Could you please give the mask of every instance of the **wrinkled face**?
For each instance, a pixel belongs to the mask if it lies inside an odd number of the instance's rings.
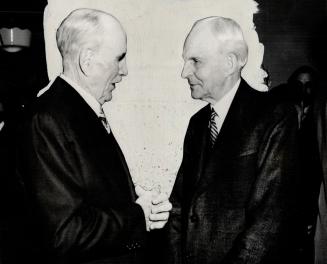
[[[184,44],[183,54],[184,64],[181,77],[187,79],[190,86],[192,98],[202,100],[211,103],[215,103],[223,96],[223,92],[222,88],[227,76],[226,75],[226,56],[223,51],[219,42],[208,28],[200,27],[195,26],[191,31]]]
[[[127,75],[128,73],[126,61],[127,43],[126,36],[122,29],[118,28],[114,33],[114,35],[111,31],[109,36],[104,36],[101,45],[98,50],[95,54],[92,63],[93,63],[92,72],[90,76],[91,80],[91,84],[90,91],[97,100],[101,105],[111,100],[112,98],[112,92],[115,88],[116,83],[119,83],[122,79],[122,77]]]

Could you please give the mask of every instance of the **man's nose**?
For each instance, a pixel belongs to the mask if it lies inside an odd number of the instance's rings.
[[[123,76],[127,76],[128,75],[128,71],[126,59],[125,59],[121,62],[119,74]]]
[[[181,77],[185,79],[186,78],[190,75],[191,71],[190,66],[188,62],[185,62],[181,73]]]

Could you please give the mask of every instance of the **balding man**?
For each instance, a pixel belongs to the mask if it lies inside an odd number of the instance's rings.
[[[116,85],[127,75],[126,54],[126,35],[118,20],[105,12],[89,9],[78,9],[69,14],[58,28],[56,36],[63,63],[63,72],[36,101],[27,124],[20,154],[20,171],[26,184],[26,188],[32,210],[32,215],[35,226],[36,238],[42,246],[40,254],[49,258],[40,260],[41,263],[81,263],[144,263],[143,254],[147,231],[163,227],[166,222],[171,205],[166,198],[138,188],[135,190],[124,156],[112,133],[102,109],[104,103],[110,101]],[[151,210],[158,212],[151,215]]]
[[[241,71],[247,61],[248,49],[239,25],[231,19],[220,17],[211,17],[197,21],[193,26],[185,41],[183,52],[184,65],[181,76],[189,82],[192,98],[202,100],[209,103],[191,118],[185,137],[183,158],[171,196],[173,207],[168,225],[169,243],[168,263],[248,263],[289,263],[284,253],[288,253],[292,245],[288,243],[290,222],[293,211],[294,190],[293,181],[296,171],[296,143],[297,120],[295,109],[287,106],[273,106],[265,93],[254,90],[241,78]]]

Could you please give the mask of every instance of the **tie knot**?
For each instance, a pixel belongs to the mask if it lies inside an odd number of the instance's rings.
[[[100,112],[98,117],[100,118],[98,119],[105,120],[106,120],[106,117],[103,111]]]
[[[107,123],[107,121],[105,117],[104,116],[100,116],[97,118],[99,118],[101,122],[106,123]]]
[[[98,117],[100,121],[101,121],[103,125],[106,129],[109,134],[110,132],[110,127],[106,117],[103,110],[101,108],[101,110]]]
[[[211,118],[210,116],[211,121],[214,121],[217,116],[218,118],[218,115],[214,109],[212,107],[211,112]]]

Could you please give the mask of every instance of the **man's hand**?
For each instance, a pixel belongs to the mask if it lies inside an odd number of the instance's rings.
[[[135,191],[139,197],[136,201],[142,208],[145,216],[146,226],[146,230],[148,231],[156,229],[160,229],[164,227],[167,222],[169,217],[169,213],[172,208],[172,206],[168,199],[168,196],[164,194],[158,194],[158,192],[154,190],[144,190],[141,186],[136,186]]]
[[[172,204],[169,202],[168,197],[166,194],[160,194],[158,195],[152,199],[152,203],[151,212],[149,217],[150,223],[150,230],[159,229],[163,228],[167,222],[169,217],[169,213],[172,208]]]
[[[137,185],[135,188],[135,191],[138,197],[139,197],[136,201],[136,203],[140,205],[142,208],[145,216],[146,228],[147,231],[150,231],[150,221],[149,217],[151,212],[152,203],[152,199],[154,195],[154,193],[152,190],[148,191]]]

